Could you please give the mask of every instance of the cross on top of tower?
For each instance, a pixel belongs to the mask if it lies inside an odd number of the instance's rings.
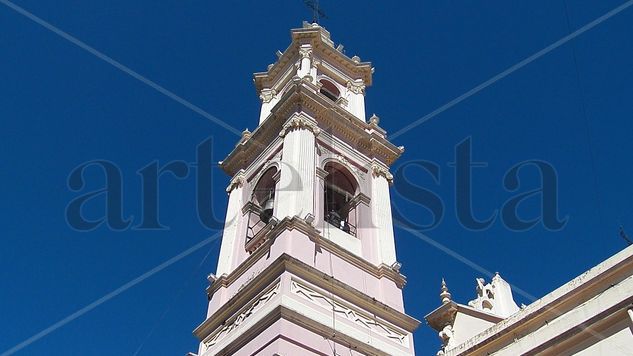
[[[327,18],[326,14],[322,11],[319,4],[319,0],[304,0],[304,4],[310,9],[311,9],[313,13],[313,17],[312,22],[315,23],[319,23],[320,18]]]

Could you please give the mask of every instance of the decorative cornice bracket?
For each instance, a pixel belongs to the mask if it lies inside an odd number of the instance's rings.
[[[246,181],[245,171],[242,169],[236,173],[234,177],[231,180],[226,190],[227,193],[231,193],[233,189],[242,187]]]
[[[371,171],[373,176],[376,177],[383,176],[390,184],[393,183],[393,175],[389,172],[388,168],[385,167],[376,163],[377,162],[372,162],[371,167]]]
[[[274,97],[277,93],[276,94],[276,90],[267,88],[260,90],[260,96],[259,96],[262,103],[269,103]]]
[[[298,116],[294,116],[285,123],[282,127],[282,129],[279,134],[280,137],[286,137],[287,133],[293,130],[300,129],[306,129],[312,132],[316,136],[320,135],[321,130],[314,121],[307,118]]]

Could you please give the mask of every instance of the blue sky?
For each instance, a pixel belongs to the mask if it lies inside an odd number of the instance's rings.
[[[90,232],[73,231],[66,223],[63,210],[77,194],[67,188],[67,176],[78,164],[102,158],[118,164],[123,175],[124,216],[139,218],[142,213],[139,169],[157,159],[163,164],[173,160],[195,161],[195,144],[213,136],[215,161],[221,160],[232,148],[238,137],[8,8],[0,4],[0,129],[2,245],[0,249],[0,353],[6,350],[214,233],[200,225],[195,212],[195,176],[180,180],[166,177],[161,180],[160,217],[168,231],[113,231],[104,226]],[[446,215],[438,226],[424,233],[538,298],[626,246],[616,233],[621,223],[633,234],[632,105],[633,8],[628,9],[395,140],[407,150],[394,169],[411,160],[431,160],[442,166],[439,186],[424,172],[411,170],[408,178],[444,199]],[[367,113],[377,112],[386,131],[394,132],[619,5],[623,0],[567,1],[569,25],[563,1],[482,1],[364,2],[321,1],[328,18],[323,21],[336,43],[344,43],[347,55],[357,55],[375,65],[374,86],[367,90]],[[252,82],[252,72],[263,71],[289,43],[289,31],[311,16],[300,1],[252,2],[161,1],[72,1],[50,2],[19,0],[15,3],[241,130],[257,124],[259,104]],[[205,318],[207,274],[214,271],[219,247],[217,242],[199,250],[21,350],[18,354],[34,354],[165,355],[183,354],[198,347],[191,331]],[[569,219],[563,230],[549,231],[540,224],[525,232],[511,232],[498,220],[486,231],[470,231],[459,224],[454,212],[454,146],[469,136],[472,140],[474,160],[489,164],[473,172],[473,211],[480,220],[488,217],[514,194],[503,189],[503,175],[514,164],[531,159],[545,160],[558,170],[559,214]],[[455,300],[465,303],[474,297],[475,278],[483,275],[404,230],[396,229],[398,256],[409,281],[404,291],[407,312],[419,319],[439,305],[440,278],[445,277]],[[430,212],[393,190],[393,204],[410,221],[428,221]],[[422,323],[415,335],[418,354],[434,354],[440,344],[435,332]],[[227,176],[214,170],[213,204],[220,220],[225,211]],[[522,176],[520,192],[540,186],[538,174],[527,168]],[[86,176],[88,191],[102,187],[103,176],[95,169]],[[538,216],[538,200],[527,202],[519,212],[527,218]],[[99,216],[99,204],[88,207],[88,216]],[[530,303],[526,296],[514,295],[518,303]]]

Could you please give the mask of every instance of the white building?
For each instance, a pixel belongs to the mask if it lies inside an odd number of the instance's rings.
[[[488,285],[481,279],[477,280],[477,298],[465,305],[454,302],[443,280],[441,291],[442,305],[425,317],[429,325],[439,332],[443,345],[437,355],[610,355],[633,355],[633,246],[627,248],[531,304],[520,308],[514,303],[509,284],[497,274]]]

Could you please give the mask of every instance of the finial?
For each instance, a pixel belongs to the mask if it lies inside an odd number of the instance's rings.
[[[374,125],[378,125],[380,121],[380,119],[374,112],[370,118],[370,124]]]
[[[449,292],[445,281],[443,277],[442,279],[441,286],[441,291],[440,296],[442,303],[443,304],[447,304],[451,302],[451,295]]]
[[[250,131],[246,128],[242,133],[241,139],[240,142],[243,143],[247,141],[251,138],[252,135]]]

